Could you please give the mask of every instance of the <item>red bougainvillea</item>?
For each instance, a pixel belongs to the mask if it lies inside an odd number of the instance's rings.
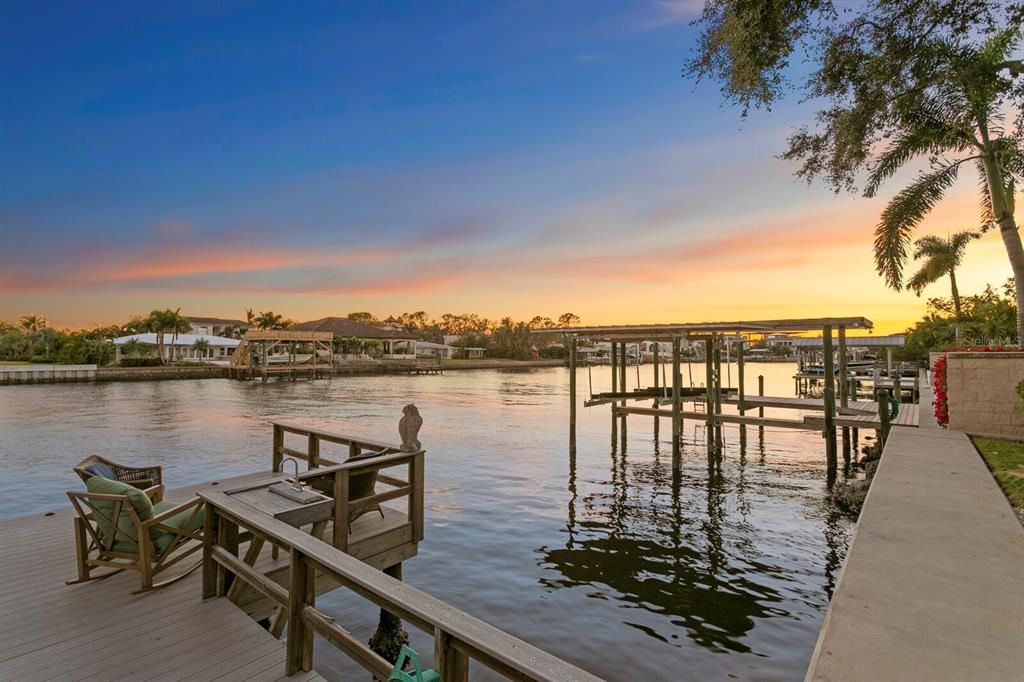
[[[935,418],[939,424],[944,426],[948,424],[948,403],[947,380],[947,355],[943,353],[935,362],[933,366],[933,376],[932,385],[934,396],[933,404]]]
[[[948,410],[947,354],[943,353],[935,362],[933,366],[933,380],[932,385],[934,396],[933,404],[934,414],[938,423],[944,426],[948,424],[949,417]],[[980,347],[957,349],[957,352],[1002,352],[1019,350],[1015,348],[1008,349],[1002,346],[986,346]]]

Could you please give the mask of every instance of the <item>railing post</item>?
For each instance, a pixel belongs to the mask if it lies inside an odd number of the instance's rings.
[[[282,450],[284,443],[284,432],[278,424],[273,424],[273,441],[272,464],[272,471],[276,473],[281,471],[283,456]]]
[[[217,519],[216,526],[216,544],[222,547],[233,554],[238,555],[238,524],[220,514]],[[224,565],[217,564],[215,568],[215,596],[220,597],[226,595],[231,582],[235,577]]]
[[[303,609],[308,604],[312,605],[309,595],[313,590],[313,568],[307,565],[301,553],[295,548],[291,549],[289,604],[286,652],[286,675],[292,675],[301,671],[312,670],[313,633],[303,617]]]
[[[467,682],[469,678],[469,661],[467,656],[453,647],[451,635],[439,628],[435,628],[435,648],[434,665],[443,682]]]
[[[207,504],[204,519],[203,554],[202,571],[202,598],[207,599],[217,596],[217,566],[212,555],[217,529],[217,507]]]
[[[409,481],[411,488],[410,496],[408,504],[410,517],[412,525],[412,541],[417,543],[423,540],[424,536],[424,471],[425,457],[423,452],[416,453],[409,465]]]
[[[307,442],[307,469],[309,470],[314,469],[319,467],[319,440],[315,434],[309,432]]]
[[[334,473],[334,521],[332,543],[335,548],[346,551],[348,543],[350,513],[349,508],[349,490],[350,478],[348,469],[343,469]]]

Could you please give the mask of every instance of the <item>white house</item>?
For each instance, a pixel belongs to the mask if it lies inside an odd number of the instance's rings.
[[[210,335],[178,334],[176,337],[169,333],[164,333],[164,360],[168,362],[187,361],[202,361],[214,364],[227,364],[235,348],[239,345],[240,340]],[[152,355],[156,357],[158,342],[158,334],[150,332],[119,337],[114,340],[117,361],[124,357],[122,353],[123,345],[135,339],[144,345],[152,347]],[[206,348],[196,348],[195,342],[202,339],[206,344]]]
[[[227,330],[236,329],[243,332],[249,329],[251,325],[245,321],[233,319],[208,317],[188,316],[186,318],[190,325],[192,334],[202,336],[214,336],[219,335]]]
[[[455,347],[445,344],[440,344],[424,341],[418,341],[415,346],[416,358],[428,358],[451,359],[457,349]]]

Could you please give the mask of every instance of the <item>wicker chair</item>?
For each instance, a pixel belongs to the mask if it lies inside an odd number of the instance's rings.
[[[73,467],[74,472],[85,482],[94,475],[86,469],[98,464],[108,466],[119,481],[124,482],[143,490],[162,485],[162,470],[160,466],[144,467],[131,467],[119,464],[98,455],[91,455]]]

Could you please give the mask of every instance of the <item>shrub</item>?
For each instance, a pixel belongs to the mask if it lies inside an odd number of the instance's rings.
[[[34,355],[28,358],[28,362],[33,363],[54,364],[55,360],[49,356],[41,355]]]
[[[125,367],[148,367],[159,366],[162,364],[160,358],[154,357],[125,357],[120,360],[120,366]]]

